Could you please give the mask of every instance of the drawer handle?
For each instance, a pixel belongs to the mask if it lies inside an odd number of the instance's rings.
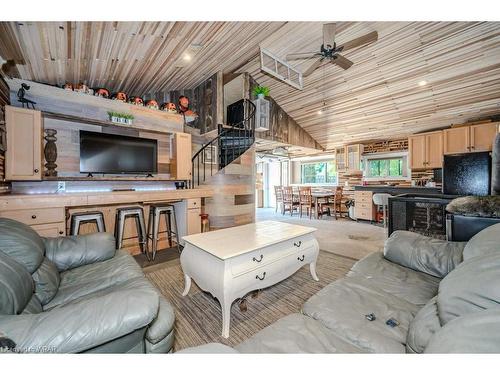
[[[303,262],[305,258],[305,255],[302,255],[302,257],[298,257],[297,260],[300,260],[298,261]]]
[[[254,257],[253,258],[252,260],[256,262],[261,262],[263,259],[263,254],[261,254],[259,259],[258,259]]]
[[[294,243],[294,246],[299,247],[301,246],[302,242],[303,241],[298,241],[298,243]]]
[[[38,217],[36,215],[32,215],[31,217],[32,219],[36,219]]]
[[[34,173],[38,173],[39,171],[39,169],[34,169]]]
[[[263,272],[262,278],[260,277],[258,276],[260,275],[256,275],[256,279],[261,280],[261,281],[265,279],[266,275],[266,272]]]
[[[63,233],[63,231],[59,231],[59,234],[62,235]]]

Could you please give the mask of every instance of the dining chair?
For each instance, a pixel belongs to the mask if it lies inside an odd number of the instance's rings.
[[[300,187],[299,190],[299,214],[301,218],[304,206],[306,208],[306,212],[311,220],[312,216],[312,210],[314,205],[313,200],[311,187]]]
[[[276,203],[275,212],[277,212],[279,204],[283,205],[283,187],[281,186],[274,186],[275,192]]]
[[[282,213],[284,215],[286,211],[289,211],[291,216],[293,216],[293,212],[294,210],[299,208],[299,202],[294,197],[293,191],[292,187],[288,186],[284,186],[282,189],[283,198]]]
[[[328,212],[330,216],[334,216],[337,220],[337,215],[342,218],[342,205],[343,191],[343,187],[339,186],[333,190],[333,193],[326,203],[320,203],[320,213],[322,214]],[[333,215],[331,214],[333,210]]]

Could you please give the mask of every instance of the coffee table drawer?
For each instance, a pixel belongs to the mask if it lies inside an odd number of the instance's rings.
[[[315,261],[319,250],[311,247],[292,253],[285,257],[278,259],[273,262],[263,265],[257,268],[233,277],[232,282],[235,293],[241,297],[250,291],[265,288],[275,284],[298,270],[304,265]]]
[[[233,276],[237,276],[244,273],[251,271],[277,260],[307,249],[314,248],[316,245],[316,240],[311,236],[302,236],[294,239],[285,241],[262,249],[247,253],[231,259],[230,264],[231,271]]]

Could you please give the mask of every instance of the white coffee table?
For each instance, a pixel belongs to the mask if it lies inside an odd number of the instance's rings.
[[[229,338],[230,312],[232,303],[252,291],[262,289],[273,285],[289,277],[303,266],[309,264],[312,278],[318,282],[315,268],[320,246],[312,234],[317,229],[308,227],[273,221],[263,221],[261,222],[183,237],[185,245],[180,257],[182,269],[184,273],[185,285],[183,296],[189,293],[192,278],[202,290],[209,292],[218,299],[222,309],[222,337]]]

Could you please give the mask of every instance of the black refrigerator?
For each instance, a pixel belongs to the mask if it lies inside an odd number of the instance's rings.
[[[448,195],[465,196],[469,195],[480,196],[490,195],[491,171],[491,157],[489,152],[477,152],[475,153],[453,154],[444,156],[442,184],[443,184],[443,194]]]

